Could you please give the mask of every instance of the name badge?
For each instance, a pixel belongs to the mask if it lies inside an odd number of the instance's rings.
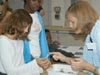
[[[87,43],[86,46],[89,51],[92,51],[96,49],[96,44],[94,43]]]

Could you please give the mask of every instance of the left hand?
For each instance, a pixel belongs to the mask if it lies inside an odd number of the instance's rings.
[[[80,58],[76,58],[73,60],[71,60],[71,65],[73,69],[82,71],[83,70],[88,66],[88,61],[87,63],[84,59]]]
[[[66,61],[63,59],[67,58],[62,54],[59,52],[51,52],[50,55],[52,55],[55,61],[56,59],[56,61],[60,60],[64,62]]]
[[[37,61],[38,65],[44,69],[45,70],[50,67],[51,63],[47,58],[38,58]]]

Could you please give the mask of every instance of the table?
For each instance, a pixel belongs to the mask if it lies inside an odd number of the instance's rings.
[[[57,31],[74,31],[72,29],[67,26],[54,26],[49,25],[45,26],[45,29]]]
[[[58,72],[50,71],[49,70],[48,75],[73,75],[75,74],[70,74]]]
[[[59,72],[51,70],[49,70],[48,73],[48,75],[76,75],[78,74],[71,73],[67,73]],[[88,75],[88,74],[83,72],[79,72],[78,75]],[[46,73],[45,75],[47,75]]]
[[[76,71],[72,70],[71,66],[67,64],[56,63],[58,64],[53,64],[51,68],[49,68],[48,73],[48,75],[78,75],[79,71]]]
[[[77,55],[81,57],[83,52],[83,46],[60,46],[59,49],[69,52],[73,52],[72,53]],[[48,75],[74,75],[76,74],[71,74],[59,72],[57,72],[50,70],[52,71],[48,71]],[[89,75],[83,72],[79,72],[79,75]],[[81,54],[76,54],[79,53]]]

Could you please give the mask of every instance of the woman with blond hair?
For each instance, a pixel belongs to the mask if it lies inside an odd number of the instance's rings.
[[[68,21],[69,25],[69,27],[73,29],[74,31],[75,29],[75,33],[78,34],[80,33],[85,35],[86,37],[87,35],[85,42],[83,53],[83,59],[81,58],[74,58],[76,59],[66,57],[61,54],[57,53],[50,53],[54,55],[53,57],[57,60],[59,59],[65,62],[69,62],[71,64],[72,68],[76,69],[77,70],[81,70],[79,71],[85,70],[84,72],[88,73],[90,75],[100,75],[100,21],[99,16],[97,12],[95,10],[87,1],[79,1],[71,5],[68,9],[66,13],[66,17]]]

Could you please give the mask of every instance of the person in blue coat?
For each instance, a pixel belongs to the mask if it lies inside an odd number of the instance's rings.
[[[44,28],[44,24],[41,16],[39,12],[37,11],[35,11],[34,6],[34,1],[32,0],[24,0],[24,8],[31,16],[33,20],[32,26],[31,27],[30,32],[28,36],[30,40],[29,45],[30,45],[30,49],[33,49],[32,53],[31,51],[33,58],[38,58],[39,57],[43,58],[47,56],[49,54],[49,50],[47,42]]]

